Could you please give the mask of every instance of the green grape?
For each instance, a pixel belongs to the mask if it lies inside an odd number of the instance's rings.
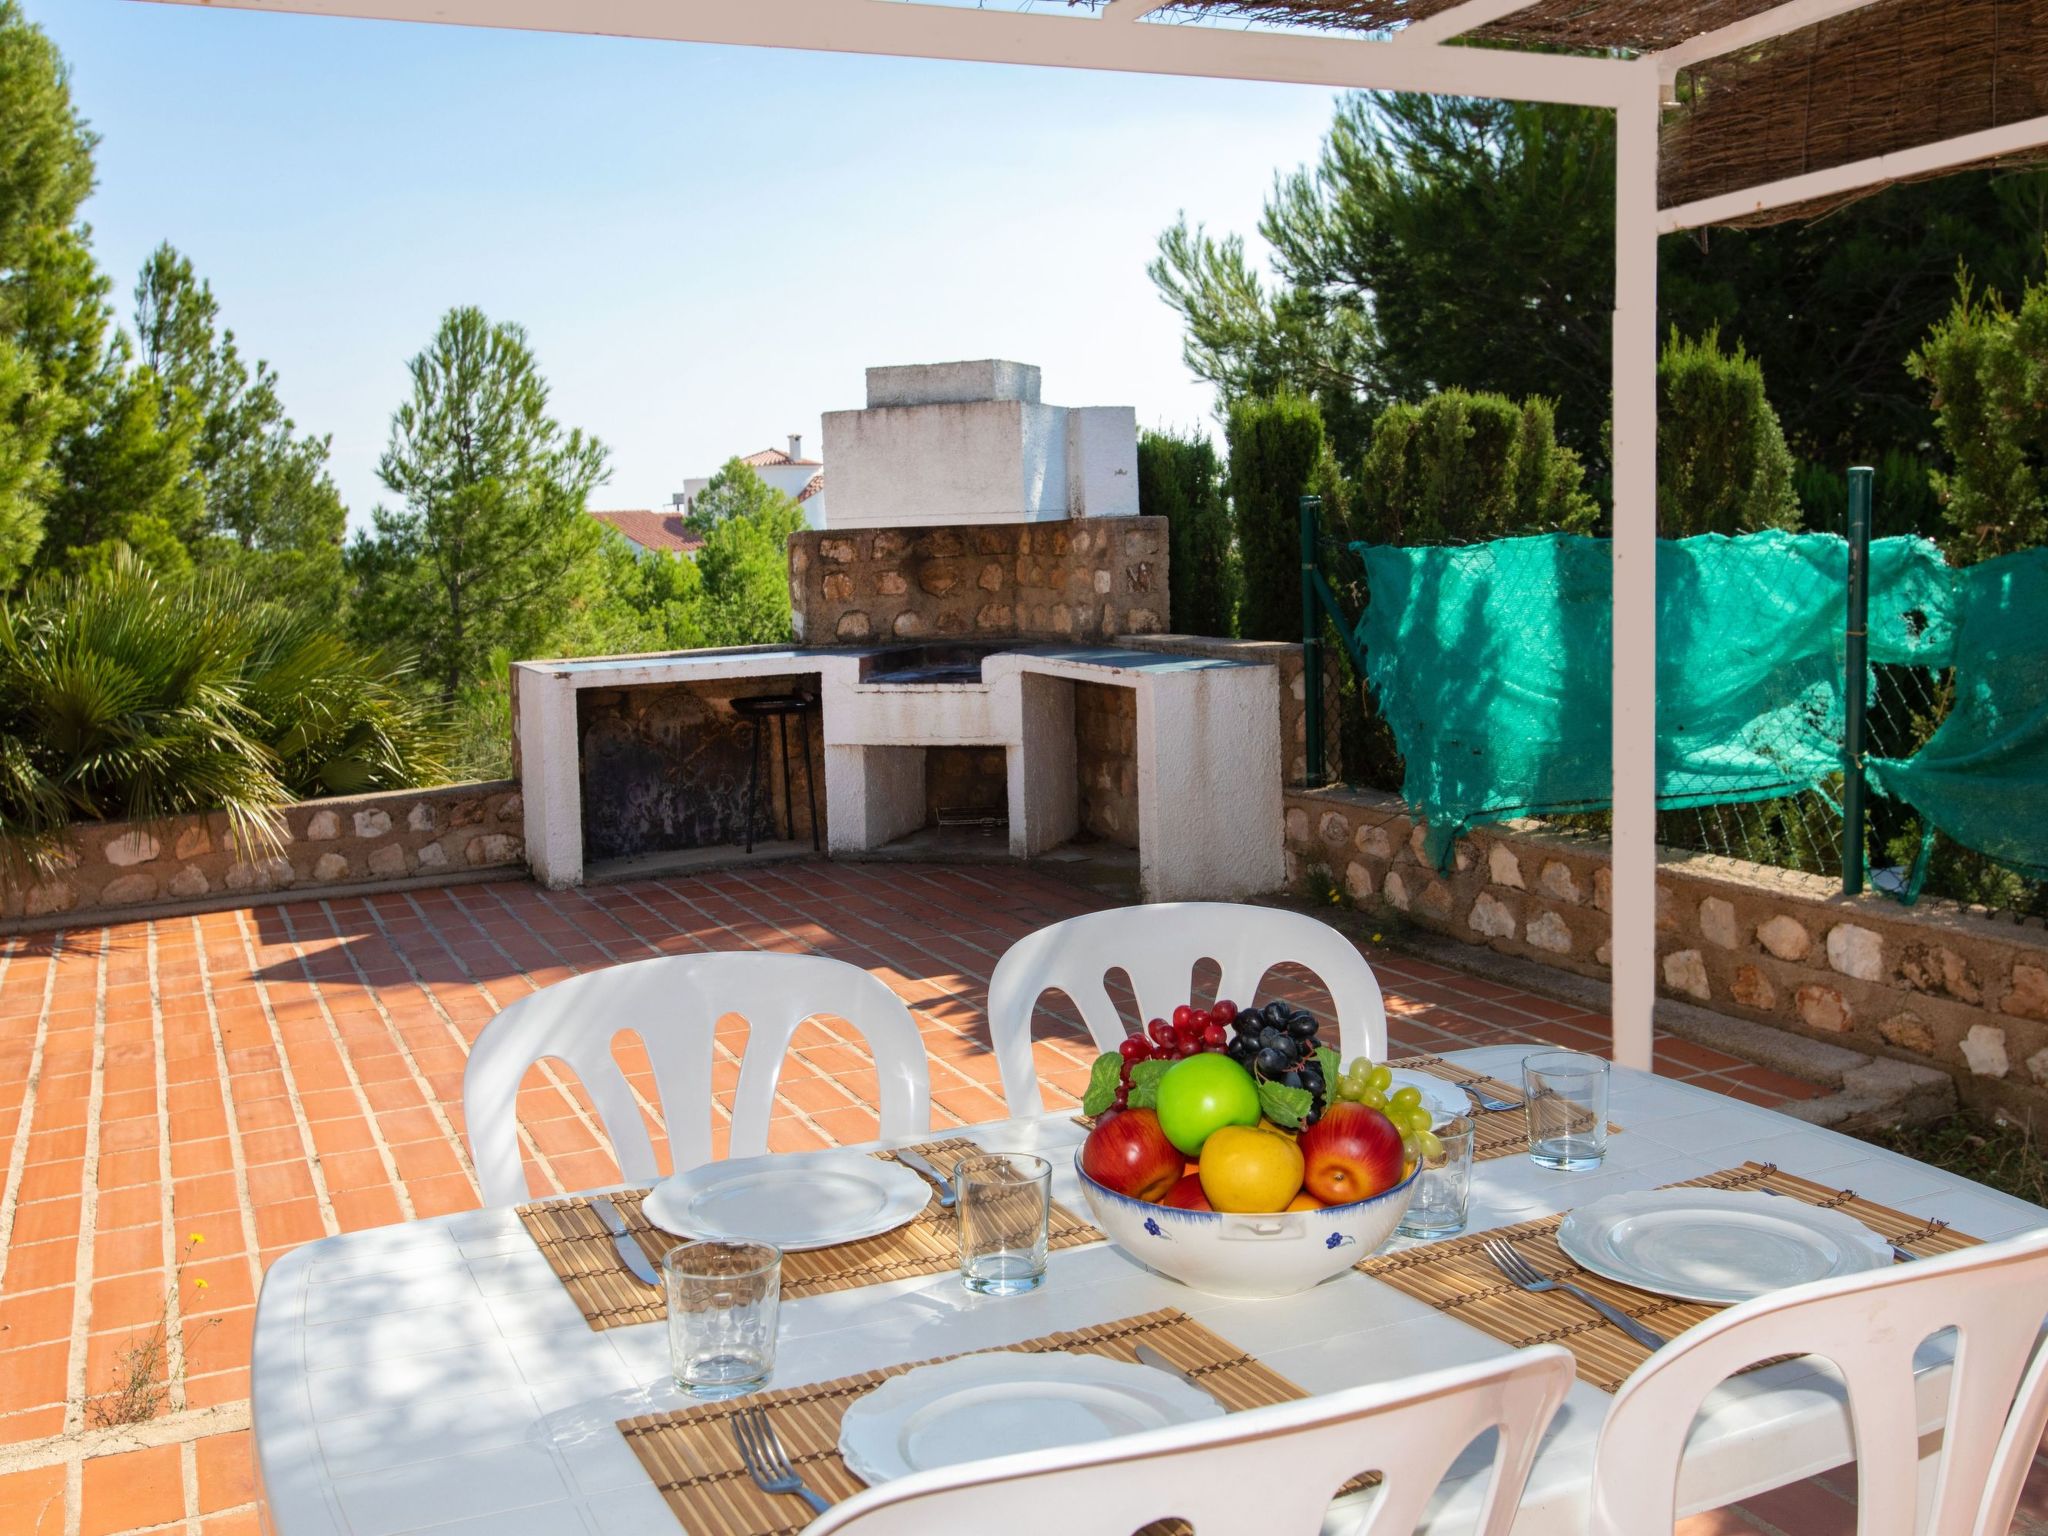
[[[1401,1138],[1405,1161],[1415,1161],[1418,1155],[1419,1147],[1418,1139],[1404,1129]]]
[[[1398,1109],[1411,1110],[1420,1105],[1422,1100],[1421,1091],[1412,1085],[1405,1085],[1394,1090],[1389,1096],[1389,1102]]]
[[[1347,1066],[1345,1075],[1358,1077],[1362,1079],[1366,1077],[1375,1070],[1369,1058],[1361,1056],[1352,1060]]]
[[[1336,1091],[1340,1099],[1350,1101],[1361,1100],[1365,1092],[1364,1076],[1346,1072],[1337,1080]]]
[[[1384,1093],[1372,1087],[1367,1087],[1358,1097],[1358,1101],[1362,1103],[1367,1107],[1384,1112],[1388,1109],[1388,1102]]]
[[[1441,1141],[1432,1130],[1425,1128],[1417,1132],[1415,1139],[1419,1154],[1424,1160],[1433,1161],[1443,1158],[1446,1152]]]
[[[1414,1106],[1405,1113],[1404,1122],[1418,1137],[1433,1131],[1434,1121],[1433,1112],[1426,1106]]]
[[[1385,1065],[1371,1066],[1368,1076],[1369,1085],[1384,1095],[1391,1090],[1393,1080],[1391,1069]]]

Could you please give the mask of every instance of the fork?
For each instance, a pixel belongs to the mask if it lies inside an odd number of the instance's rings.
[[[1480,1111],[1489,1112],[1500,1112],[1523,1108],[1521,1104],[1486,1094],[1476,1087],[1478,1079],[1459,1081],[1454,1085],[1462,1089]]]
[[[731,1422],[732,1432],[746,1470],[754,1482],[763,1492],[781,1495],[795,1495],[805,1499],[815,1514],[824,1515],[831,1507],[828,1501],[807,1486],[790,1461],[774,1425],[762,1407],[754,1406],[737,1409]]]
[[[1524,1291],[1535,1293],[1563,1291],[1587,1305],[1636,1342],[1653,1351],[1665,1346],[1669,1341],[1595,1296],[1571,1284],[1546,1277],[1504,1239],[1488,1237],[1482,1244],[1484,1252],[1508,1281]]]

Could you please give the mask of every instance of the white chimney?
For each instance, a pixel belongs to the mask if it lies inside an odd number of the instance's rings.
[[[788,457],[793,461],[801,461],[802,457],[801,449],[802,439],[801,434],[789,434],[788,439]]]

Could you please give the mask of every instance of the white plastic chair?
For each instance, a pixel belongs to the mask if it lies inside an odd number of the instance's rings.
[[[1570,1386],[1574,1367],[1565,1349],[1547,1345],[1470,1365],[1100,1442],[995,1458],[892,1480],[851,1497],[806,1527],[806,1536],[927,1536],[969,1531],[978,1536],[1043,1536],[1050,1530],[1089,1536],[1123,1536],[1169,1516],[1189,1520],[1198,1536],[1313,1536],[1322,1531],[1332,1498],[1347,1479],[1372,1469],[1384,1479],[1354,1536],[1411,1536],[1448,1466],[1485,1430],[1499,1430],[1492,1476],[1474,1536],[1508,1536],[1540,1438]]]
[[[800,1024],[821,1013],[844,1019],[862,1034],[876,1063],[880,1088],[880,1134],[885,1138],[922,1134],[930,1130],[929,1074],[922,1039],[902,1000],[865,970],[826,957],[739,952],[650,958],[574,977],[512,1002],[489,1023],[471,1049],[464,1077],[464,1112],[471,1152],[487,1206],[531,1197],[518,1147],[516,1100],[522,1080],[535,1061],[558,1058],[579,1076],[606,1130],[626,1181],[647,1184],[660,1176],[647,1126],[611,1049],[620,1030],[638,1032],[650,1058],[676,1172],[711,1161],[713,1039],[717,1019],[732,1013],[746,1018],[750,1029],[732,1110],[730,1156],[765,1153],[775,1087],[790,1041]]]
[[[1591,1536],[1651,1536],[1674,1528],[1679,1467],[1698,1407],[1714,1386],[1750,1365],[1784,1356],[1815,1355],[1832,1362],[1846,1384],[1858,1474],[1858,1536],[1907,1536],[1915,1531],[1922,1450],[1912,1371],[1915,1352],[1932,1334],[1955,1328],[1955,1355],[1926,1536],[2005,1536],[2048,1413],[2048,1378],[2035,1346],[2048,1306],[2048,1232],[1787,1290],[1741,1304],[1685,1332],[1624,1382],[1602,1428],[1595,1465]]]
[[[1048,990],[1062,991],[1080,1012],[1098,1051],[1115,1050],[1126,1034],[1105,982],[1110,971],[1127,973],[1143,1020],[1164,1016],[1188,1001],[1193,969],[1203,959],[1216,961],[1222,974],[1217,995],[1249,1005],[1268,970],[1285,963],[1298,963],[1315,973],[1332,996],[1338,1023],[1338,1050],[1347,1062],[1361,1055],[1383,1060],[1387,1045],[1385,1007],[1379,983],[1357,947],[1335,928],[1304,914],[1266,907],[1219,903],[1184,902],[1129,906],[1080,916],[1041,929],[1011,946],[994,971],[988,996],[991,1040],[1011,1114],[1035,1114],[1043,1111],[1030,1039],[1031,1014]]]

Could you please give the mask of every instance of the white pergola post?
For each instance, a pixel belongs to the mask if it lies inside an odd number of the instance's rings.
[[[1612,341],[1613,491],[1611,997],[1613,1056],[1618,1063],[1647,1070],[1652,1066],[1656,911],[1657,510],[1656,506],[1658,153],[1660,86],[1654,65],[1645,59],[1632,66],[1635,86],[1617,109],[1615,208],[1616,273]]]

